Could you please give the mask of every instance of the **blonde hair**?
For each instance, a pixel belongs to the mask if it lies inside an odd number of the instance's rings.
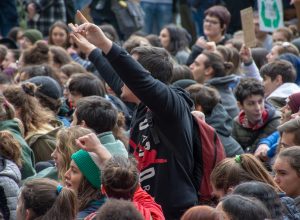
[[[89,129],[78,126],[72,126],[74,127],[60,129],[58,133],[56,138],[57,140],[57,149],[62,156],[64,163],[61,167],[62,167],[58,172],[58,178],[62,180],[63,184],[65,182],[65,178],[64,175],[69,168],[70,166],[71,159],[71,155],[80,149],[77,145],[76,143],[76,139],[87,134],[89,134],[93,132]]]

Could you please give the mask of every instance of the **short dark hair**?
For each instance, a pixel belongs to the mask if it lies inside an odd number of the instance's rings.
[[[93,129],[97,134],[102,133],[108,131],[112,131],[115,126],[117,122],[117,117],[118,113],[117,111],[109,101],[102,97],[98,96],[87,96],[89,97],[84,97],[79,99],[77,103],[75,112],[77,119],[77,123],[80,124],[80,122],[84,120],[88,128]]]
[[[258,200],[253,198],[251,200],[250,198],[238,195],[231,194],[221,199],[223,211],[228,214],[231,218],[232,219],[241,219],[246,220],[259,219],[263,219],[270,218],[270,214],[269,212],[262,202]]]
[[[150,72],[153,77],[157,79],[166,84],[169,84],[172,76],[173,67],[174,63],[171,56],[165,49],[156,47],[150,47],[140,46],[142,47],[137,47],[132,50],[130,54],[135,54],[139,55],[137,60],[144,68]]]
[[[254,95],[262,95],[260,96],[264,97],[264,87],[262,83],[258,80],[254,78],[243,78],[245,79],[241,79],[239,84],[237,86],[235,92],[235,96],[238,102],[239,101],[242,105],[243,103],[243,102],[246,98],[251,96]]]
[[[203,51],[202,54],[206,56],[207,58],[205,62],[204,61],[205,68],[211,67],[212,68],[214,72],[214,76],[212,77],[222,77],[227,75],[227,71],[228,72],[233,69],[233,64],[229,62],[224,62],[224,59],[218,54],[214,52],[207,51]]]
[[[137,168],[137,161],[133,158],[127,158],[120,156],[115,156],[106,162],[104,167],[102,171],[101,181],[108,197],[112,197],[117,199],[121,199],[132,200],[135,192],[138,187],[139,183],[139,172]]]
[[[199,105],[202,107],[204,115],[210,114],[215,106],[219,103],[221,98],[220,97],[219,93],[216,89],[200,84],[195,84],[190,86],[186,89],[190,94],[191,99],[194,101],[195,105]]]
[[[224,30],[222,34],[224,34],[230,23],[231,18],[231,14],[230,13],[226,7],[220,5],[216,5],[209,8],[204,12],[204,14],[205,18],[208,14],[208,16],[213,16],[218,18],[219,19],[221,28],[223,28],[225,29]],[[226,25],[226,28],[223,26]]]
[[[96,219],[99,220],[142,220],[144,219],[140,212],[139,212],[131,201],[115,199],[109,199],[99,208],[97,212]]]
[[[292,133],[296,135],[294,135],[294,139],[293,141],[295,144],[300,146],[300,135],[298,135],[300,132],[300,118],[294,118],[296,119],[292,119],[279,126],[278,126],[277,130],[281,133],[285,132],[288,133]]]
[[[95,95],[104,97],[106,93],[105,88],[103,83],[100,79],[93,75],[89,73],[77,73],[79,74],[74,74],[71,76],[68,88],[71,94],[73,93],[82,95],[83,97]]]
[[[289,62],[285,60],[276,60],[262,66],[260,70],[260,72],[263,78],[266,76],[268,76],[270,77],[273,82],[279,74],[280,76],[281,74],[283,83],[291,82],[295,82],[296,78],[296,72],[294,66]]]

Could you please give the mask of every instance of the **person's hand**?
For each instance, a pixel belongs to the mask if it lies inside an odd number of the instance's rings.
[[[190,112],[194,115],[193,116],[202,120],[205,121],[205,116],[203,112],[195,110],[195,111]]]
[[[212,41],[211,42],[207,42],[206,44],[206,48],[208,51],[215,52],[217,49],[216,43]]]
[[[112,157],[109,151],[103,146],[98,138],[95,133],[91,133],[86,135],[85,135],[77,139],[76,140],[76,144],[82,149],[86,151],[91,152],[91,157],[93,153],[94,153],[97,158],[97,161],[100,167],[103,167],[103,164]]]
[[[267,157],[267,153],[270,148],[269,147],[267,144],[260,144],[254,154],[257,157],[263,161],[266,161]]]
[[[28,15],[28,19],[31,20],[33,19],[36,13],[35,3],[34,5],[34,3],[30,3],[29,5],[28,3],[27,9]]]
[[[85,135],[77,139],[76,140],[76,144],[82,149],[89,152],[93,152],[96,153],[96,152],[99,148],[103,148],[103,146],[98,138],[95,133],[91,133],[87,135]]]
[[[75,42],[79,49],[81,51],[88,56],[96,47],[96,46],[89,42],[82,34],[78,33],[71,33],[70,36],[74,42]],[[78,52],[73,49],[73,48],[69,48],[68,51],[69,55],[70,54],[75,52],[76,53]],[[74,25],[73,28],[76,28]],[[68,25],[71,26],[73,25]]]
[[[112,46],[112,41],[105,36],[105,35],[100,28],[96,25],[88,22],[88,20],[82,15],[80,11],[77,11],[77,16],[80,22],[84,23],[78,26],[78,25],[69,24],[69,26],[74,32],[71,36],[75,43],[78,44],[78,48],[79,47],[83,45],[79,45],[80,42],[87,43],[87,41],[96,46],[100,48],[106,54],[109,52]],[[86,39],[86,41],[83,40]],[[79,42],[76,41],[79,40]]]
[[[196,42],[195,44],[200,47],[204,49],[207,49],[207,42],[203,37],[199,37]]]
[[[73,48],[75,47],[70,46],[72,47],[67,48],[68,55],[69,53],[70,55],[73,54],[77,54],[77,51]]]
[[[251,49],[248,47],[247,47],[243,44],[242,48],[241,46],[240,55],[241,59],[244,64],[250,63],[253,60],[252,57]]]
[[[96,217],[97,213],[95,212],[92,213],[88,215],[88,216],[83,219],[85,220],[92,220]]]

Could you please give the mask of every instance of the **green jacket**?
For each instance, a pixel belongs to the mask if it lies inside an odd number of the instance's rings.
[[[6,130],[10,131],[16,140],[20,143],[22,150],[22,159],[23,163],[21,169],[22,179],[35,175],[36,172],[34,168],[35,160],[33,152],[29,147],[23,137],[22,137],[18,122],[15,120],[6,120],[4,121],[0,121],[0,131]]]
[[[58,178],[58,172],[56,167],[54,165],[53,167],[49,167],[37,173],[36,174],[36,175],[30,177],[23,181],[23,183],[27,181],[28,180],[39,178],[47,178],[55,180],[60,181]]]
[[[124,145],[120,140],[116,140],[114,136],[111,131],[107,132],[104,132],[100,134],[97,135],[97,136],[102,144],[106,147],[109,152],[114,156],[114,155],[123,156],[127,158],[128,158],[128,153]]]

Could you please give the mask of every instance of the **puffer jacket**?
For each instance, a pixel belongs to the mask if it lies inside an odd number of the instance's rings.
[[[16,211],[18,195],[20,190],[18,183],[19,184],[21,180],[21,173],[19,169],[15,163],[9,160],[0,157],[0,184],[4,189],[5,195],[7,200],[7,204],[10,211],[10,220],[15,220],[16,218]]]

